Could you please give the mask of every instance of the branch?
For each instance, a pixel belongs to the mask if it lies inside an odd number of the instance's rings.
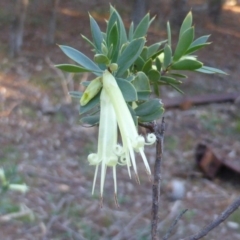
[[[197,240],[202,238],[205,236],[216,227],[218,226],[224,221],[235,211],[239,208],[240,204],[240,196],[231,204],[214,220],[197,233],[189,237],[182,239],[185,240]]]
[[[169,237],[172,232],[174,228],[177,224],[178,222],[181,218],[188,210],[189,209],[185,209],[184,211],[183,209],[175,219],[171,225],[169,229],[163,238],[163,240],[165,240],[169,239]]]
[[[163,117],[162,120],[160,127],[155,123],[154,124],[153,128],[155,134],[157,138],[156,151],[156,159],[154,169],[154,180],[152,188],[152,221],[151,232],[152,240],[157,240],[157,231],[159,219],[158,216],[159,205],[160,193],[161,173],[161,164],[163,152],[163,144],[165,128],[165,122]]]

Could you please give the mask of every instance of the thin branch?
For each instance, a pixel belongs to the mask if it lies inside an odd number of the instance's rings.
[[[156,159],[154,169],[154,179],[152,189],[152,221],[151,232],[152,240],[157,240],[157,232],[159,219],[158,215],[159,207],[160,191],[161,175],[161,164],[163,152],[163,144],[165,128],[165,123],[164,118],[162,118],[162,122],[160,126],[160,128],[155,122],[153,128],[155,134],[157,138],[156,149]]]
[[[210,223],[197,233],[189,237],[182,239],[185,240],[197,240],[202,238],[205,236],[216,227],[218,226],[224,221],[235,211],[240,207],[240,195],[236,200],[229,205],[217,218]]]
[[[169,239],[169,237],[172,232],[174,228],[177,224],[178,222],[181,218],[188,210],[189,209],[185,209],[184,211],[183,209],[175,219],[171,225],[167,232],[163,238],[163,240],[165,240]]]
[[[146,208],[146,209],[136,215],[122,230],[123,231],[121,231],[111,240],[119,240],[123,239],[124,236],[126,232],[129,232],[134,224],[141,218],[149,211],[149,208]]]

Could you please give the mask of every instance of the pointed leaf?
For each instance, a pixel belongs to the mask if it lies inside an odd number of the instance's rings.
[[[122,44],[126,43],[127,41],[127,37],[125,27],[123,23],[122,19],[118,12],[117,13],[116,9],[111,6],[110,9],[111,14],[109,20],[108,19],[107,31],[107,35],[108,35],[113,25],[114,25],[116,21],[117,23],[119,35],[119,45],[122,46]]]
[[[82,92],[74,91],[70,91],[69,94],[72,98],[75,98],[80,99],[82,97],[83,93]]]
[[[95,49],[95,46],[93,42],[89,40],[86,36],[82,35],[81,35],[84,40],[88,43],[89,43],[89,45]]]
[[[147,61],[148,57],[147,58],[148,52],[148,47],[144,46],[142,50],[140,55],[141,57],[144,61]]]
[[[227,73],[219,69],[211,67],[205,66],[202,67],[202,68],[195,70],[197,71],[205,73],[210,73],[208,74],[215,73],[229,75]]]
[[[202,63],[196,60],[186,59],[182,60],[181,60],[171,65],[171,69],[176,70],[195,70],[202,67],[203,65]]]
[[[179,39],[177,46],[175,50],[174,57],[173,56],[173,61],[177,61],[178,60],[185,54],[192,42],[194,37],[194,27],[191,27],[184,32]]]
[[[181,24],[180,32],[179,36],[181,37],[184,32],[192,26],[192,12],[190,11],[187,15],[183,21],[182,26]]]
[[[172,61],[172,52],[171,48],[167,43],[164,48],[164,58],[163,65],[163,69],[166,70],[171,63]]]
[[[135,33],[134,31],[133,39],[139,38],[141,37],[145,37],[146,34],[149,26],[149,13],[145,15],[145,16],[140,22],[136,28]]]
[[[177,73],[171,73],[170,76],[182,78],[188,78],[188,76],[186,75],[181,74]]]
[[[171,37],[171,29],[170,22],[167,22],[167,31],[168,41],[168,45],[171,46],[171,40],[172,42]]]
[[[103,39],[102,33],[97,23],[91,15],[89,13],[90,22],[91,32],[94,44],[96,48],[99,53],[101,52],[101,44],[103,40]]]
[[[125,49],[119,57],[117,63],[119,67],[118,72],[117,70],[116,76],[121,76],[135,61],[139,56],[142,51],[143,47],[145,43],[145,38],[140,38],[132,41]]]
[[[190,54],[208,45],[212,43],[206,43],[204,44],[196,45],[192,47],[190,46],[188,50],[187,50],[185,54]]]
[[[147,58],[149,59],[152,55],[156,53],[162,43],[161,42],[157,42],[159,43],[156,43],[148,47],[147,52]]]
[[[107,45],[109,46],[113,45],[112,54],[108,56],[110,57],[112,61],[110,62],[114,62],[118,59],[117,58],[119,51],[119,34],[118,30],[117,23],[115,23],[107,36],[108,37],[107,40]]]
[[[134,27],[134,23],[132,21],[129,28],[128,38],[130,42],[133,40]]]
[[[57,64],[59,65],[55,65],[55,67],[62,70],[63,71],[69,72],[72,73],[89,72],[91,71],[87,69],[85,69],[85,68],[70,64]]]
[[[174,78],[166,76],[161,76],[160,80],[166,82],[168,84],[177,84],[178,85],[182,83],[181,81],[177,80]]]
[[[88,70],[91,71],[97,75],[98,75],[103,72],[96,64],[85,55],[82,53],[73,48],[66,46],[60,45],[61,50],[70,58],[74,61],[76,62]]]
[[[146,75],[148,73],[152,66],[152,59],[150,58],[147,62],[146,61],[143,67],[142,70]]]
[[[155,61],[156,67],[159,72],[161,72],[162,68],[161,70],[162,67],[162,64],[159,58],[156,58]]]
[[[118,78],[117,79],[116,78],[117,82],[117,83],[121,91],[126,102],[130,102],[138,100],[137,99],[137,94],[135,89],[133,85],[128,81],[124,79]]]
[[[198,45],[205,44],[210,36],[211,35],[207,35],[200,37],[193,41],[191,45],[190,44],[190,48]]]

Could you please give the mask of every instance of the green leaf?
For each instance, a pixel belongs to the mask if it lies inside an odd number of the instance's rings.
[[[85,68],[74,65],[68,64],[57,64],[59,65],[55,65],[55,67],[63,71],[69,72],[72,73],[89,72],[91,71],[87,69],[85,69]]]
[[[92,82],[90,81],[85,81],[81,82],[81,86],[82,84],[85,88],[86,87]]]
[[[173,84],[168,83],[170,84],[169,85],[177,91],[182,94],[184,94],[184,92]]]
[[[107,56],[106,56],[102,54],[95,54],[94,57],[94,61],[98,64],[106,64],[106,65],[110,63],[110,61]]]
[[[173,61],[177,61],[178,60],[185,54],[192,42],[194,37],[194,27],[191,27],[184,32],[179,39],[177,46],[175,50],[174,57],[173,56]]]
[[[121,76],[135,61],[139,56],[145,43],[145,38],[140,38],[132,41],[125,49],[119,57],[117,63],[119,67],[118,72],[117,70],[116,76]]]
[[[201,67],[203,68],[196,69],[196,71],[209,74],[213,74],[216,73],[228,75],[227,73],[219,69],[205,66]]]
[[[103,40],[102,32],[101,31],[97,23],[91,15],[89,13],[90,22],[91,32],[94,44],[96,48],[99,53],[101,52],[101,44]]]
[[[70,91],[69,94],[72,98],[75,98],[80,99],[82,97],[83,93],[82,92],[74,91]]]
[[[143,67],[145,62],[144,61],[144,60],[139,56],[134,63],[134,67],[136,71],[141,71]]]
[[[154,54],[151,56],[152,61],[153,60],[157,58],[164,50],[165,49],[161,49],[159,50]]]
[[[149,115],[143,116],[138,118],[139,122],[149,122],[159,119],[161,116],[162,118],[162,116],[164,112],[164,108],[162,106],[160,109],[159,107],[156,111]]]
[[[155,111],[163,106],[162,102],[158,99],[152,99],[148,101],[139,105],[138,107],[134,109],[137,116],[145,116],[151,114]]]
[[[155,61],[156,67],[159,72],[161,72],[162,68],[161,70],[162,67],[162,64],[159,58],[156,58]]]
[[[134,23],[132,21],[129,28],[129,31],[128,38],[130,42],[133,40],[134,27]]]
[[[171,48],[171,27],[169,22],[167,22],[167,32],[168,40],[168,44]]]
[[[178,85],[182,83],[181,81],[177,80],[174,78],[166,76],[161,76],[160,80],[166,82],[168,84],[177,84]]]
[[[111,53],[110,57],[112,61],[113,62],[114,62],[118,59],[117,58],[119,51],[119,34],[118,30],[117,23],[115,23],[107,36],[107,45],[110,46],[112,45],[113,46],[112,55]]]
[[[164,48],[164,58],[163,65],[163,69],[166,70],[171,63],[172,61],[172,52],[171,48],[167,43]]]
[[[116,9],[111,6],[110,5],[110,10],[111,14],[108,22],[107,29],[107,35],[108,35],[113,25],[114,25],[116,21],[117,23],[119,35],[119,45],[121,46],[125,43],[127,42],[127,37],[125,27],[123,23],[122,19],[118,12],[117,13]]]
[[[139,91],[137,92],[138,100],[141,101],[147,101],[148,100],[150,96],[150,92],[148,91]]]
[[[158,81],[159,79],[160,81],[160,76],[161,76],[159,71],[152,69],[148,72],[148,74],[147,75],[150,81],[150,82],[155,83],[153,82],[157,83]]]
[[[88,112],[93,109],[97,106],[98,106],[100,102],[100,98],[101,90],[96,96],[89,101],[86,105],[82,106],[80,106],[80,112],[79,110],[80,115],[81,115]]]
[[[147,59],[148,50],[148,47],[144,46],[140,55],[144,61],[147,61],[148,57]]]
[[[137,100],[137,94],[135,89],[133,85],[128,81],[124,79],[118,78],[117,79],[116,78],[117,82],[117,83],[121,91],[126,102],[138,101]]]
[[[210,43],[204,43],[206,44],[202,44],[191,47],[191,45],[189,48],[186,52],[185,54],[190,54],[206,46],[212,44]]]
[[[190,48],[198,45],[205,44],[210,36],[211,35],[207,35],[200,37],[193,41],[191,45],[190,44]]]
[[[160,46],[161,46],[162,42],[157,42],[159,43],[156,43],[152,45],[147,48],[147,59],[149,59],[152,55],[156,53]]]
[[[96,64],[85,55],[84,54],[80,52],[75,49],[68,46],[66,46],[60,45],[61,50],[70,58],[74,61],[81,65],[82,66],[86,69],[98,75],[103,72]]]
[[[95,114],[95,115],[83,117],[80,119],[81,124],[87,124],[91,126],[97,125],[98,124],[100,119],[100,115],[99,114]]]
[[[145,16],[140,22],[136,28],[135,33],[134,31],[133,39],[139,38],[141,37],[145,37],[146,34],[149,26],[149,13],[145,15]]]
[[[182,78],[188,78],[188,76],[186,75],[181,74],[177,73],[171,73],[170,76]]]
[[[150,58],[147,62],[146,61],[143,67],[142,70],[146,75],[152,67],[152,59]]]
[[[185,59],[178,61],[171,65],[171,69],[176,70],[195,70],[202,67],[203,65],[204,64],[196,60],[186,59]]]
[[[137,116],[139,116],[139,121],[142,122],[149,122],[157,119],[161,117],[164,111],[163,105],[161,101],[158,100],[160,99],[152,99],[140,105],[136,108],[134,109]]]
[[[190,11],[187,15],[183,21],[182,26],[181,24],[180,32],[179,36],[181,37],[186,30],[190,28],[191,28],[192,24],[192,12]]]
[[[150,86],[149,80],[145,73],[140,71],[141,72],[137,72],[136,77],[131,83],[133,84],[137,92],[148,92],[146,91],[150,92],[151,91]]]
[[[89,43],[89,45],[95,49],[95,46],[93,42],[89,40],[86,36],[82,35],[81,35],[84,40],[88,43]]]

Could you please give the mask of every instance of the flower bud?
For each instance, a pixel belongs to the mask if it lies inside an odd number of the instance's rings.
[[[80,105],[83,106],[87,104],[92,98],[96,96],[102,87],[101,78],[102,77],[99,77],[91,81],[89,85],[87,87],[83,94],[83,95],[80,100]]]
[[[111,72],[117,71],[118,67],[118,64],[114,63],[112,63],[109,65],[109,69],[111,70]]]

